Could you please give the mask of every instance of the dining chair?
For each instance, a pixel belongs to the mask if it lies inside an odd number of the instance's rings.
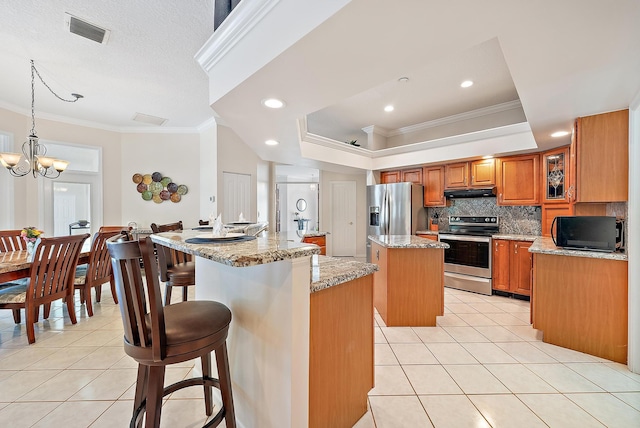
[[[0,230],[0,252],[5,252],[22,250],[26,250],[26,244],[24,240],[21,236],[21,229],[16,230]]]
[[[190,260],[190,256],[186,253],[161,245],[157,245],[157,258],[160,271],[160,279],[165,285],[165,305],[170,305],[172,292],[172,287],[182,287],[182,300],[187,302],[188,287],[195,285],[195,263]],[[154,233],[182,230],[182,221],[161,225],[154,223],[151,224],[151,228]]]
[[[20,309],[24,308],[28,341],[31,344],[35,342],[35,331],[34,324],[38,321],[40,305],[44,305],[43,315],[46,320],[49,315],[50,304],[57,299],[64,299],[72,324],[77,324],[74,306],[73,289],[74,274],[82,246],[89,234],[78,235],[50,238],[41,238],[40,242],[34,249],[33,260],[30,267],[30,275],[26,284],[21,284],[11,287],[0,289],[0,309],[12,309],[15,323],[21,323]]]
[[[163,307],[154,252],[154,245],[150,238],[144,238],[139,241],[127,241],[125,237],[113,237],[106,241],[111,258],[121,314],[124,327],[124,352],[138,362],[138,372],[130,427],[142,427],[142,414],[146,413],[146,428],[158,427],[160,423],[162,397],[188,386],[202,385],[204,390],[205,412],[209,417],[213,414],[212,387],[220,389],[222,400],[222,407],[206,426],[218,426],[223,418],[228,428],[236,427],[226,340],[232,316],[231,311],[221,303],[213,301],[189,301]],[[163,389],[166,366],[191,360],[200,357],[202,366],[202,377],[182,380]],[[211,377],[211,351],[215,351],[219,380]],[[139,259],[142,259],[145,273],[143,280]]]
[[[99,232],[112,232],[110,231],[123,232],[121,231],[130,232],[132,229],[132,227],[126,226],[102,226],[99,228]]]
[[[88,264],[78,266],[75,274],[74,287],[80,290],[80,303],[86,303],[86,307],[88,316],[93,316],[93,307],[91,295],[92,288],[95,288],[96,302],[101,302],[101,297],[102,285],[109,281],[111,285],[111,292],[115,303],[118,303],[117,296],[113,279],[110,258],[106,244],[106,240],[111,237],[122,233],[123,229],[118,227],[109,231],[99,231],[94,236],[90,252]],[[127,229],[125,226],[125,234]]]

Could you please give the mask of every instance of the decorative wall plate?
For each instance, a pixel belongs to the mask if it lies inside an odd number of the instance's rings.
[[[146,201],[153,201],[158,204],[169,200],[175,203],[180,202],[183,195],[188,194],[188,187],[183,184],[179,185],[172,181],[171,177],[163,177],[161,173],[156,171],[151,174],[134,173],[131,180],[136,184],[136,191],[141,194],[142,199]]]
[[[143,178],[143,176],[141,174],[137,173],[133,175],[132,179],[135,184],[138,184],[142,182]]]

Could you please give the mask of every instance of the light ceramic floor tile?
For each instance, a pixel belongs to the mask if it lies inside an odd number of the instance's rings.
[[[101,346],[105,343],[114,340],[119,340],[120,344],[122,344],[122,332],[113,330],[97,330],[72,343],[70,346]]]
[[[543,333],[541,331],[534,329],[530,326],[505,326],[506,329],[521,337],[527,341],[541,341]]]
[[[369,392],[369,396],[380,395],[414,395],[415,393],[401,366],[377,366],[375,369],[375,387]]]
[[[630,372],[628,366],[623,364],[618,363],[609,361],[610,362],[604,363],[604,364],[622,374],[638,382],[640,382],[640,374]]]
[[[530,428],[547,427],[535,414],[513,395],[506,395],[470,395],[469,398],[487,421],[494,427],[525,427]]]
[[[562,364],[558,363],[556,364],[526,364],[526,367],[532,371],[556,389],[562,393],[583,392],[604,392],[601,388],[569,368]]]
[[[551,356],[558,361],[567,363],[570,362],[596,362],[598,361],[596,357],[577,351],[542,342],[532,342],[532,345]]]
[[[96,350],[92,347],[76,347],[72,348],[70,347],[61,349],[55,348],[50,349],[51,354],[45,358],[42,359],[29,366],[28,369],[35,369],[39,370],[48,369],[63,369],[67,368]]]
[[[566,394],[568,398],[609,428],[627,428],[640,426],[640,412],[612,395],[607,393],[601,394]]]
[[[91,428],[109,428],[128,427],[131,419],[133,410],[133,400],[122,400],[115,402],[105,411],[91,424]]]
[[[447,326],[467,326],[468,324],[463,320],[454,314],[448,314],[444,316],[440,316],[436,317],[437,325],[442,327]]]
[[[614,393],[613,395],[626,403],[640,412],[640,392],[623,392],[621,393]]]
[[[379,343],[388,343],[386,339],[386,338],[382,332],[380,327],[375,327],[374,330],[374,343],[378,344]]]
[[[37,389],[41,385],[61,372],[58,370],[49,370],[35,371],[23,370],[16,372],[11,376],[0,381],[0,402],[7,402],[14,401],[33,390]]]
[[[165,375],[164,388],[187,377],[192,368],[186,367],[175,367],[175,365],[171,365],[165,369]],[[165,397],[165,399],[173,398],[175,396],[182,396],[182,398],[198,398],[202,397],[201,389],[197,388],[185,388]],[[120,396],[119,400],[133,400],[135,396],[135,392],[136,384],[133,384],[125,393]],[[193,391],[197,389],[201,392],[198,395]],[[213,363],[214,367],[215,363]]]
[[[640,383],[601,363],[566,363],[565,365],[605,390],[609,392],[640,392]]]
[[[104,371],[100,370],[64,370],[42,384],[37,388],[22,396],[18,401],[57,401],[66,400],[100,375]]]
[[[494,305],[485,301],[480,302],[476,302],[468,303],[470,307],[474,308],[474,309],[483,314],[492,314],[492,319],[494,315],[500,314],[505,315],[507,314],[504,311],[498,308]]]
[[[472,307],[467,304],[463,303],[457,304],[458,303],[453,303],[451,304],[445,304],[445,307],[449,309],[453,314],[470,313],[478,313],[478,311]]]
[[[505,327],[496,325],[497,326],[480,326],[474,327],[476,330],[488,339],[493,342],[521,342],[524,340],[519,336],[506,329]]]
[[[462,301],[457,297],[453,295],[445,294],[444,299],[445,304],[452,303],[462,303]]]
[[[427,428],[433,426],[419,400],[417,396],[389,396],[387,397],[370,397],[371,410],[375,421],[376,428],[416,427],[422,427]]]
[[[475,329],[469,326],[464,327],[452,326],[442,327],[458,342],[489,342],[489,340]]]
[[[12,403],[8,405],[0,410],[0,426],[16,428],[26,428],[30,427],[48,414],[61,404],[61,402],[41,402],[35,403],[31,402],[29,403]]]
[[[471,313],[467,314],[461,313],[462,314],[457,314],[460,318],[466,322],[470,326],[484,326],[497,325],[497,323],[492,320],[484,314],[480,313],[475,314]]]
[[[461,294],[456,296],[461,302],[468,303],[484,303],[485,301],[482,295],[477,294],[473,293],[468,293],[464,294]]]
[[[373,417],[372,411],[369,409],[356,423],[353,427],[354,428],[376,428],[375,423]]]
[[[99,348],[95,348],[94,352],[79,360],[68,368],[72,369],[108,369],[120,360],[124,356],[126,355],[122,347],[101,347]],[[119,342],[123,342],[121,338]]]
[[[490,426],[481,414],[466,396],[462,395],[423,395],[419,397],[432,423],[435,428],[458,428],[463,427],[486,428],[490,428]]]
[[[67,328],[68,331],[60,330],[49,336],[43,340],[36,340],[34,347],[59,348],[64,348],[85,337],[91,333],[90,331],[75,330],[73,325]]]
[[[461,394],[462,391],[452,378],[442,366],[438,365],[409,365],[403,367],[410,382],[418,395],[429,394]]]
[[[557,361],[528,342],[507,342],[503,343],[495,343],[498,346],[521,363],[555,363]]]
[[[519,314],[507,313],[495,313],[490,315],[491,319],[499,325],[504,325],[502,326],[511,325],[530,325],[529,319],[524,320],[515,315]],[[526,314],[527,316],[530,314]]]
[[[427,343],[455,342],[455,339],[451,335],[446,332],[443,327],[413,327],[414,332],[418,335],[422,342]]]
[[[516,304],[512,302],[503,303],[501,302],[496,302],[498,303],[493,303],[496,307],[508,313],[526,313],[528,314],[530,310],[527,306]]]
[[[438,360],[440,364],[473,364],[478,362],[475,358],[458,343],[431,343],[426,346]]]
[[[38,348],[30,347],[12,354],[7,357],[0,360],[0,370],[22,370],[50,355],[51,354],[51,350],[44,348]]]
[[[374,316],[375,325],[380,326],[387,326],[381,316],[377,313],[375,313]]]
[[[512,363],[517,363],[517,361],[493,343],[462,343],[461,345],[478,361],[483,364]]]
[[[509,389],[512,393],[556,393],[559,391],[556,390],[522,364],[489,364],[484,366]]]
[[[508,393],[509,391],[506,387],[483,366],[479,365],[445,365],[444,368],[464,392],[466,394],[483,394]]]
[[[590,428],[605,427],[603,425],[577,405],[561,394],[518,394],[517,397],[550,427],[567,428]]]
[[[113,402],[104,401],[68,401],[61,404],[32,427],[35,428],[49,428],[54,427],[77,428],[82,428],[90,426]]]
[[[381,330],[384,335],[389,343],[421,343],[420,339],[411,327],[381,327]]]
[[[404,365],[417,364],[438,364],[438,361],[422,342],[419,344],[392,344],[391,348],[400,364]]]
[[[160,428],[172,428],[180,426],[189,426],[198,427],[203,425],[207,419],[205,412],[204,404],[204,400],[196,400],[187,399],[183,400],[170,400],[165,403],[162,408]],[[215,414],[220,408],[214,408],[213,413]]]
[[[116,369],[105,371],[76,393],[69,400],[116,400],[126,392],[130,387],[136,383],[137,369]]]
[[[374,365],[399,365],[398,359],[396,357],[389,344],[374,344]]]

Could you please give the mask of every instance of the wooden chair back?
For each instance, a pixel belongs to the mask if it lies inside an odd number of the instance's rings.
[[[30,270],[30,279],[26,296],[26,306],[27,310],[43,304],[47,304],[61,298],[73,299],[73,286],[78,259],[84,242],[90,235],[83,234],[49,238],[41,238],[40,243],[35,248]]]
[[[151,228],[154,233],[166,232],[178,230],[183,230],[183,226],[182,221],[177,221],[179,222],[160,225],[153,223],[151,224]]]
[[[113,231],[122,232],[129,232],[133,229],[132,228],[128,226],[101,226],[99,230],[99,232],[109,232]]]
[[[188,254],[181,251],[175,250],[163,245],[159,245],[156,247],[158,264],[160,271],[160,278],[162,282],[167,282],[169,279],[169,270],[174,266],[178,264],[185,263],[191,260],[191,258]],[[183,230],[182,220],[178,222],[162,225],[158,225],[155,223],[151,223],[151,228],[154,233],[158,233],[179,230]]]
[[[148,238],[144,238],[139,241],[125,241],[126,238],[113,236],[107,240],[107,245],[111,258],[112,266],[124,329],[124,335],[127,345],[144,348],[152,348],[153,361],[162,361],[165,355],[166,347],[166,339],[164,313],[158,278],[158,274],[154,256],[154,243]],[[143,281],[142,273],[140,267],[140,259],[143,260],[146,281]]]
[[[26,250],[26,243],[21,236],[21,230],[20,229],[16,230],[0,230],[0,252],[6,252],[22,250]]]
[[[122,233],[122,229],[118,229],[114,230],[97,232],[94,236],[94,239],[92,243],[89,261],[87,268],[85,284],[90,287],[103,284],[106,282],[110,281],[112,271],[110,258],[106,243],[107,239]]]

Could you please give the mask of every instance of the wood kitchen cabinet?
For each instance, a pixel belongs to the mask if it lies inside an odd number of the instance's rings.
[[[465,188],[469,186],[468,164],[467,162],[458,163],[450,164],[445,165],[445,189]]]
[[[445,178],[444,166],[433,166],[429,167],[424,167],[422,172],[424,191],[424,207],[442,207],[446,206],[447,202],[444,196]]]
[[[449,164],[445,165],[445,189],[455,189],[471,187],[490,187],[495,185],[495,159],[482,159],[474,161]]]
[[[569,146],[566,146],[542,153],[541,157],[542,165],[542,195],[541,204],[566,203],[571,203],[570,197],[573,191],[570,187],[571,178],[570,177],[573,172],[570,167]]]
[[[605,202],[628,201],[628,181],[629,115],[627,109],[614,112],[579,118],[575,122],[574,134],[575,158],[576,167],[575,198],[573,202]]]
[[[423,234],[417,233],[416,235],[422,238],[429,239],[434,241],[438,241],[438,235],[436,234]]]
[[[402,181],[401,177],[401,173],[398,169],[394,171],[384,171],[380,173],[380,178],[381,184],[396,183],[398,183]]]
[[[493,239],[492,278],[492,289],[523,295],[530,296],[531,292],[531,281],[532,255],[528,250],[532,243],[528,241],[515,241],[499,239]]]
[[[567,203],[559,204],[555,203],[553,204],[544,204],[542,207],[542,219],[541,223],[542,229],[542,236],[551,236],[551,226],[555,217],[560,216],[571,216],[575,215],[575,205]]]
[[[422,168],[415,168],[413,169],[401,170],[401,182],[409,182],[420,185],[424,185],[423,184]]]
[[[322,255],[326,255],[326,236],[305,236],[302,240],[303,243],[309,243],[314,244],[319,246],[321,251],[320,254]]]
[[[497,164],[497,205],[540,205],[540,168],[539,163],[540,157],[538,154],[517,156],[498,159]]]

